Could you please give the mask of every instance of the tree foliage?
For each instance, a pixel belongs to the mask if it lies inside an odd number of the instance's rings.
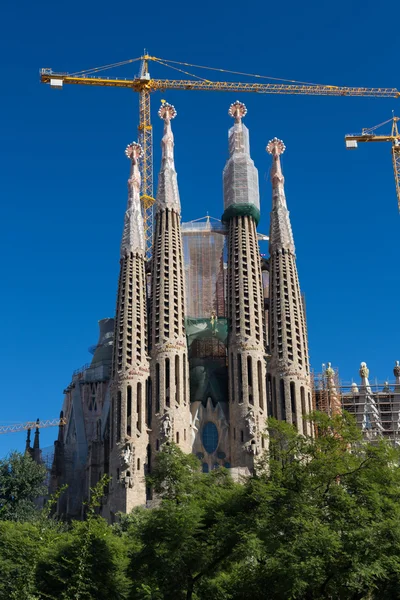
[[[158,455],[155,467],[149,479],[156,500],[153,509],[138,508],[111,527],[96,514],[105,482],[94,488],[86,520],[67,527],[42,514],[42,518],[27,523],[25,517],[18,522],[14,511],[12,520],[0,522],[0,598],[99,600],[111,598],[119,600],[348,600],[400,599],[400,458],[398,449],[379,439],[370,444],[362,440],[353,420],[349,416],[331,418],[316,413],[313,417],[318,433],[316,437],[299,436],[289,424],[269,420],[269,448],[259,460],[255,474],[242,484],[235,483],[227,470],[219,469],[203,475],[196,457],[183,454],[175,445],[166,446]]]
[[[46,493],[46,488],[44,484],[46,474],[46,470],[45,466],[37,464],[29,455],[14,452],[4,459],[0,459],[0,520],[16,520],[23,521],[33,517],[36,510],[35,500]]]

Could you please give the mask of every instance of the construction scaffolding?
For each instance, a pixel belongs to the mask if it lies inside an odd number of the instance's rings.
[[[220,317],[225,317],[225,239],[226,231],[224,225],[218,220],[207,216],[197,220],[182,224],[182,229],[186,287],[186,315],[190,318],[209,318],[213,315]]]
[[[186,289],[186,331],[189,353],[190,397],[192,402],[198,401],[206,404],[209,397],[214,403],[227,401],[228,391],[227,360],[226,348],[228,327],[226,316],[226,303],[225,294],[226,284],[225,227],[221,221],[207,216],[200,219],[183,224],[182,228]]]
[[[338,368],[332,368],[328,362],[328,367],[324,372],[313,374],[313,404],[315,409],[325,412],[331,416],[346,411],[355,417],[357,425],[367,439],[387,438],[396,444],[400,444],[400,386],[397,382],[380,382],[370,383],[367,377],[361,378],[361,384],[340,382]]]

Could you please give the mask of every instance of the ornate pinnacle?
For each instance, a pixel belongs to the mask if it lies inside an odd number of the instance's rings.
[[[166,102],[163,102],[160,108],[159,107],[158,115],[161,119],[165,121],[169,121],[175,118],[177,114],[177,112],[174,106]]]
[[[275,156],[279,156],[283,154],[286,148],[286,147],[282,140],[277,139],[276,137],[269,141],[269,142],[266,147],[266,151],[270,154]]]
[[[126,147],[125,151],[125,155],[126,155],[128,159],[137,161],[138,158],[143,155],[143,150],[140,144],[136,142],[132,142]]]
[[[400,363],[399,361],[395,361],[395,365],[393,371],[394,374],[396,378],[400,378]]]
[[[332,367],[330,362],[327,363],[327,367],[325,373],[325,374],[327,378],[332,378],[335,374],[335,373]]]
[[[360,377],[363,378],[368,378],[369,376],[369,368],[368,370],[367,365],[365,362],[361,362],[359,372]]]
[[[241,101],[237,101],[233,103],[232,103],[229,108],[228,113],[234,119],[236,123],[239,123],[243,117],[247,114],[247,109],[244,103],[240,102]]]

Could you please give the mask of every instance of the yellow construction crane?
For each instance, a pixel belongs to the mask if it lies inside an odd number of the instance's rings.
[[[150,105],[150,94],[155,91],[176,90],[192,90],[238,92],[252,92],[262,94],[280,94],[375,97],[400,98],[400,92],[395,88],[379,88],[345,87],[307,83],[250,74],[162,59],[149,55],[145,52],[143,56],[122,62],[73,73],[55,72],[50,68],[41,69],[41,82],[48,84],[53,88],[60,89],[66,84],[127,88],[139,94],[139,141],[143,148],[140,168],[142,176],[142,189],[141,193],[147,256],[149,259],[151,252],[153,229],[153,206],[155,201],[153,191],[153,150]],[[246,83],[221,81],[213,81],[185,71],[187,67],[203,69],[253,78],[259,81]],[[111,78],[99,76],[98,73],[112,68],[123,66],[137,61],[141,61],[139,73],[134,79]],[[169,67],[192,79],[151,79],[148,66],[150,61]],[[280,83],[261,83],[262,79],[275,81]]]
[[[393,118],[371,128],[362,129],[361,134],[350,134],[345,136],[346,149],[356,149],[359,142],[391,142],[392,146],[392,159],[398,205],[399,213],[400,211],[400,136],[398,128],[399,117],[393,116]],[[390,123],[391,123],[391,130],[390,134],[381,134],[375,133],[379,128]]]
[[[46,428],[56,426],[63,426],[67,424],[67,419],[61,417],[57,419],[44,420],[40,421],[38,418],[36,421],[30,421],[26,422],[7,425],[0,425],[0,434],[5,434],[18,432],[26,430],[30,430],[36,428]]]

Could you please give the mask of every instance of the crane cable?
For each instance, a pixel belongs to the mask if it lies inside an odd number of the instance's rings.
[[[250,77],[265,79],[288,83],[316,86],[324,85],[326,84],[320,84],[300,81],[288,79],[271,77],[257,74],[253,74],[235,71],[218,68],[210,67],[201,65],[197,65],[183,62],[168,60],[170,59],[162,59],[167,63],[178,64],[183,66],[187,66],[195,68],[198,68],[216,71],[226,73]],[[153,57],[150,59],[159,62],[161,59]],[[171,65],[167,65],[172,68],[174,68]],[[339,87],[337,86],[328,86],[331,87]]]
[[[154,57],[153,60],[158,63],[162,65],[170,68],[180,72],[191,77],[195,78],[207,83],[212,83],[212,82],[208,80],[196,75],[183,70],[168,64],[169,63],[164,62],[160,59]]]
[[[126,65],[131,63],[136,62],[142,59],[142,57],[138,57],[138,58],[131,59],[124,61],[103,66],[93,68],[76,72],[74,73],[68,74],[68,76],[79,76],[91,74],[95,73],[112,68],[113,68]]]
[[[243,72],[200,65],[166,59],[162,59],[157,57],[148,56],[147,59],[180,72],[188,76],[198,79],[207,83],[211,83],[209,80],[174,66],[172,65],[178,65],[214,71],[224,73],[274,81],[300,85],[319,86],[326,84],[320,84],[275,77]],[[73,76],[77,77],[85,75],[92,75],[108,69],[115,68],[143,60],[143,56],[114,63],[68,74],[68,76]],[[338,87],[336,86],[328,86],[331,87]]]

